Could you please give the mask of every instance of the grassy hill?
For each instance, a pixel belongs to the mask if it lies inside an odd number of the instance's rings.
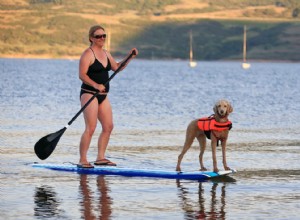
[[[89,44],[87,35],[90,25],[100,24],[105,27],[111,41],[110,50],[114,55],[124,55],[131,47],[137,47],[140,52],[139,57],[149,59],[163,58],[168,59],[187,59],[189,47],[189,32],[193,30],[194,52],[194,57],[198,60],[240,59],[242,55],[243,26],[248,25],[248,59],[277,60],[287,60],[300,61],[300,0],[160,0],[59,0],[0,0],[0,57],[74,57],[78,58],[81,53]]]

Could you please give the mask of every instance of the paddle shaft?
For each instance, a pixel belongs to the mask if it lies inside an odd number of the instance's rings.
[[[70,126],[76,119],[85,109],[92,101],[100,92],[99,89],[85,104],[76,114],[68,123],[68,126]],[[121,69],[125,66],[129,59],[131,59],[133,55],[136,55],[135,51],[132,51],[132,52],[121,64],[113,74],[112,74],[104,85],[105,86],[109,85],[108,84]]]

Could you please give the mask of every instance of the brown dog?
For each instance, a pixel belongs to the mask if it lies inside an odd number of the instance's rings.
[[[213,171],[218,172],[219,170],[217,166],[216,151],[216,147],[219,140],[221,141],[223,161],[223,165],[225,170],[231,170],[227,165],[226,158],[226,144],[228,136],[229,131],[231,128],[231,123],[228,119],[228,115],[233,112],[233,108],[229,102],[225,100],[219,100],[213,108],[215,114],[207,118],[198,119],[191,121],[187,128],[186,135],[186,139],[182,151],[178,157],[176,171],[182,171],[180,166],[184,155],[188,151],[196,137],[200,145],[200,156],[199,154],[200,170],[204,171],[208,170],[204,167],[203,160],[203,156],[206,146],[206,138],[211,139],[212,155],[213,163]]]

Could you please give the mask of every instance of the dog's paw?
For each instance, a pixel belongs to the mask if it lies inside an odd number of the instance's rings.
[[[227,170],[231,170],[231,168],[227,166],[225,166],[224,169]]]
[[[181,168],[180,167],[176,167],[176,171],[179,172],[181,172]]]

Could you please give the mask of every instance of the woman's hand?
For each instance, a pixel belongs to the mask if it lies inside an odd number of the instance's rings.
[[[130,54],[133,54],[132,58],[133,56],[133,58],[137,56],[138,54],[138,50],[136,48],[132,48]]]
[[[104,93],[106,89],[104,85],[102,84],[97,84],[93,87],[96,89],[103,93]]]

